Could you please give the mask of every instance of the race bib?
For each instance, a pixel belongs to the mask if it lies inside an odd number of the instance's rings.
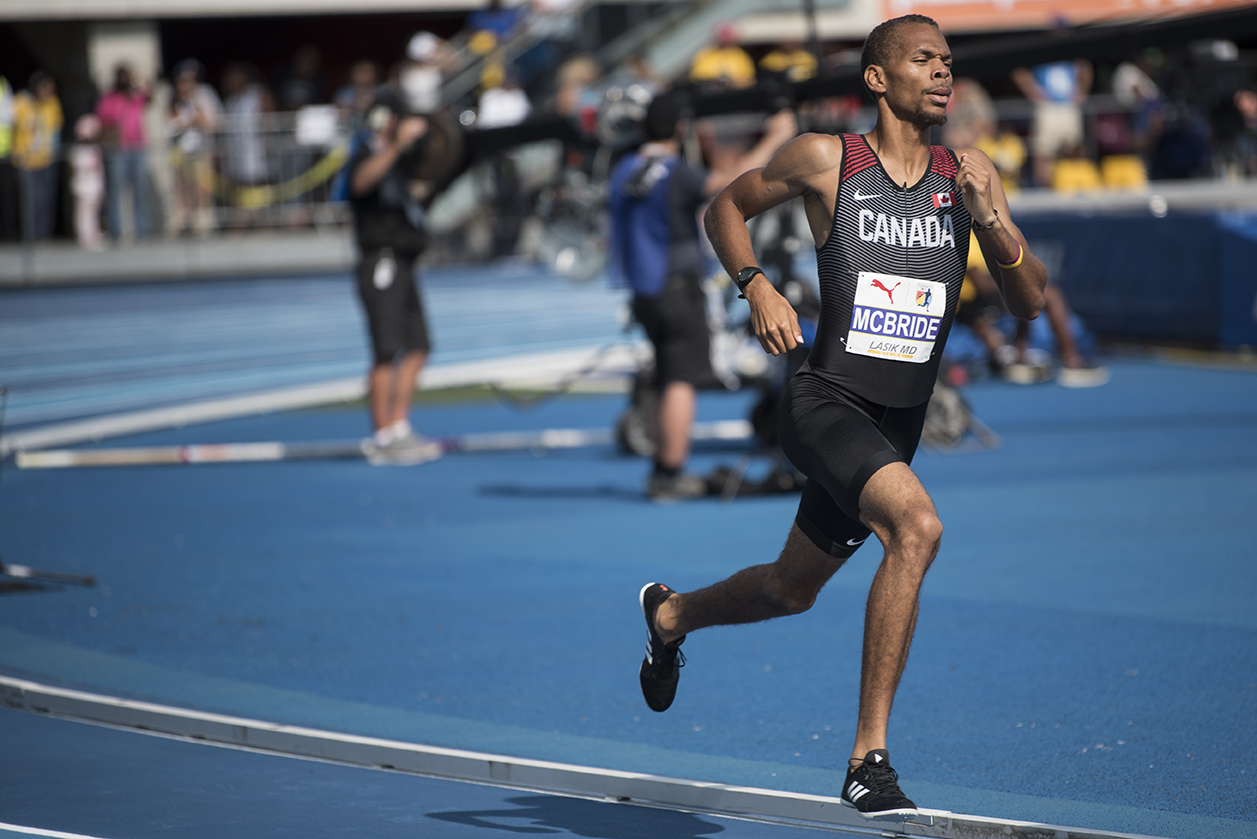
[[[925,363],[931,356],[946,307],[946,287],[944,283],[869,272],[859,272],[851,324],[846,342],[846,352],[913,363]]]

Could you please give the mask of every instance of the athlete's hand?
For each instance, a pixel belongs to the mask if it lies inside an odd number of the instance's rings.
[[[803,340],[796,313],[788,301],[761,274],[755,277],[744,293],[750,305],[752,325],[758,340],[765,351],[775,356],[780,355],[801,345]]]
[[[972,155],[962,153],[959,157],[959,167],[955,181],[961,192],[962,199],[973,220],[979,225],[985,226],[993,221],[997,216],[994,206],[992,187],[992,172]]]

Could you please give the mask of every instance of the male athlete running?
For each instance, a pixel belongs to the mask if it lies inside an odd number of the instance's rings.
[[[681,595],[656,582],[643,587],[640,601],[648,626],[648,652],[639,672],[643,693],[651,709],[665,711],[677,692],[679,648],[687,633],[709,626],[754,622],[806,611],[827,581],[873,532],[885,551],[870,589],[865,620],[858,723],[841,800],[869,818],[911,814],[916,806],[900,790],[886,750],[890,710],[914,633],[920,585],[939,548],[942,527],[931,499],[910,468],[965,271],[971,225],[1011,313],[1032,320],[1042,309],[1046,272],[1013,223],[995,166],[975,149],[949,150],[929,144],[930,128],[944,123],[952,80],[950,51],[934,20],[911,14],[881,24],[869,34],[862,52],[863,79],[876,101],[879,119],[869,135],[803,135],[785,146],[764,169],[747,172],[718,195],[706,215],[706,227],[716,252],[750,304],[753,326],[764,350],[778,356],[802,343],[795,311],[759,272],[745,221],[772,207],[802,195],[817,247],[822,306],[818,332],[808,362],[792,380],[784,397],[780,437],[787,456],[809,479],[786,544],[774,563],[749,567],[710,587]]]

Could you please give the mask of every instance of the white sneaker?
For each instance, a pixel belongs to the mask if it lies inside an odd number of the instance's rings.
[[[438,459],[444,454],[444,447],[439,441],[419,437],[412,432],[394,439],[382,447],[370,439],[364,446],[364,453],[371,464],[376,466],[391,465],[415,465]]]
[[[1079,368],[1073,368],[1061,367],[1057,373],[1057,381],[1061,386],[1071,388],[1084,388],[1100,386],[1105,384],[1112,378],[1109,371],[1105,366],[1087,364],[1089,365]]]
[[[1001,375],[1004,380],[1014,384],[1029,385],[1050,381],[1052,377],[1052,368],[1050,364],[1044,364],[1021,362],[1005,365],[1001,370]]]

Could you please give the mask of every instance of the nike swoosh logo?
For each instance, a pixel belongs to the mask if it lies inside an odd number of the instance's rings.
[[[853,199],[857,201],[861,201],[883,197],[880,195],[861,195],[857,189],[853,195]]]
[[[846,543],[849,546],[858,546],[862,544],[866,541],[867,537],[864,539],[857,541],[852,540],[848,539]]]

